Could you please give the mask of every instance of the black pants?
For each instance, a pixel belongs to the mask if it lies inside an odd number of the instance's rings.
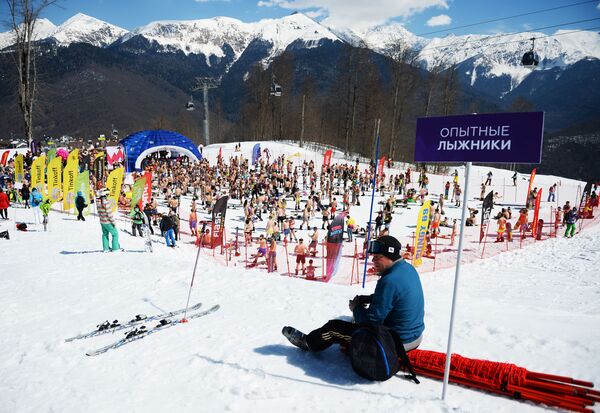
[[[83,210],[84,209],[76,209],[78,210],[78,214],[77,218],[78,222],[80,220],[85,221],[85,219],[82,214]]]
[[[334,344],[346,344],[350,342],[352,333],[361,326],[357,324],[341,320],[329,320],[325,325],[309,333],[307,337],[307,341],[308,345],[312,351],[321,351]]]
[[[132,226],[132,235],[135,236],[136,236],[136,229],[139,234],[139,236],[143,236],[142,229],[142,225],[140,224],[133,223]]]
[[[8,219],[8,214],[7,209],[0,209],[0,218],[7,219]]]

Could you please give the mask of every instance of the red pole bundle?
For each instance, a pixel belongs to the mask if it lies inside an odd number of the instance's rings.
[[[512,364],[470,359],[454,354],[451,359],[450,376],[450,381],[461,385],[491,392],[513,398],[527,400],[572,411],[593,413],[590,407],[600,400],[600,392],[592,389],[593,383],[566,377],[534,372],[530,372],[523,368]],[[424,376],[440,379],[444,376],[446,354],[431,351],[413,350],[408,355],[415,372]]]

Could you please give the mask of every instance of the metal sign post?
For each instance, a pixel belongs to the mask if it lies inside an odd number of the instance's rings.
[[[467,161],[465,171],[465,185],[463,195],[463,200],[459,238],[456,267],[452,301],[451,310],[446,357],[446,359],[443,382],[442,399],[443,401],[445,398],[446,390],[449,378],[451,355],[451,348],[453,331],[453,327],[459,278],[460,272],[462,252],[463,250],[464,230],[466,222],[466,218],[468,195],[468,188],[471,163]]]

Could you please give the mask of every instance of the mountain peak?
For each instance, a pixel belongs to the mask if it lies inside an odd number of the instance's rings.
[[[127,30],[82,13],[77,13],[59,26],[56,29],[52,36],[60,45],[67,46],[72,43],[88,43],[98,47],[104,47],[114,42],[128,32]]]

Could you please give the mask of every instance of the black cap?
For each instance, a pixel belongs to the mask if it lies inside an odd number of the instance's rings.
[[[394,261],[398,260],[401,256],[401,246],[400,242],[396,238],[392,236],[387,235],[380,237],[375,240],[381,245],[380,254],[389,258]]]

